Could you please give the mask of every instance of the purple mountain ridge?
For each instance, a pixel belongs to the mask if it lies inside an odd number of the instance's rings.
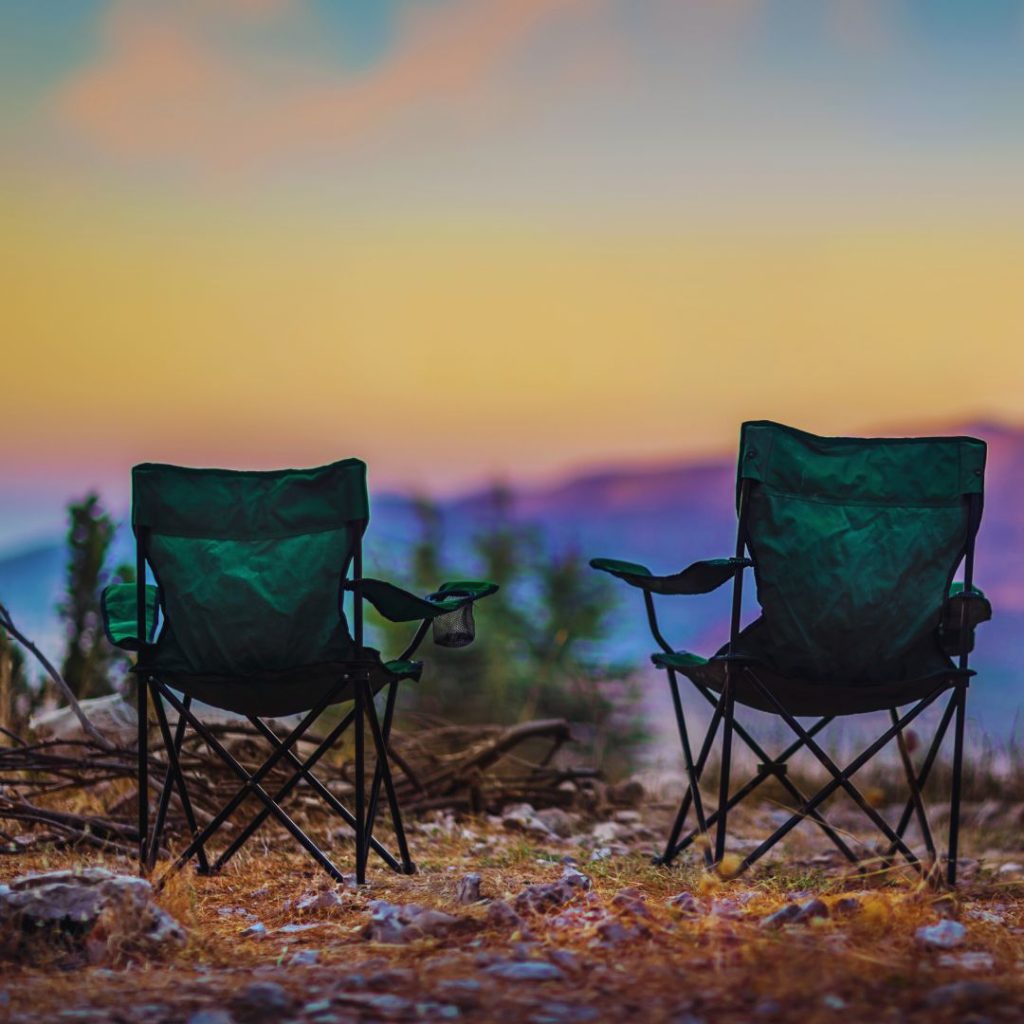
[[[572,553],[584,560],[603,555],[643,563],[659,574],[677,571],[696,559],[732,555],[735,542],[735,457],[612,467],[581,473],[547,486],[514,490],[511,511],[517,520],[537,525],[548,552]],[[1024,429],[983,421],[906,432],[968,435],[984,438],[989,446],[984,520],[979,535],[975,579],[995,605],[993,621],[981,625],[972,664],[979,674],[970,698],[971,715],[995,739],[1007,739],[1024,704]],[[35,632],[50,655],[59,654],[59,630],[53,609],[61,586],[64,564],[60,540],[0,560],[0,597],[28,630]],[[729,605],[729,587],[707,596],[658,599],[665,633],[678,648],[710,654],[726,639]],[[405,555],[416,534],[413,507],[408,496],[375,495],[367,544],[367,571],[403,582]],[[648,657],[653,649],[638,591],[611,580],[618,602],[606,639],[593,653],[653,673]],[[490,515],[490,492],[481,490],[439,503],[444,514],[446,563],[462,578],[478,573],[469,540]],[[130,533],[122,528],[116,546],[118,559],[130,556]],[[746,588],[745,621],[757,612],[752,586]]]

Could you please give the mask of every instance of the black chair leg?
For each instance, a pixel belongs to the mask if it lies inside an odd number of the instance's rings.
[[[137,775],[138,789],[138,815],[139,865],[140,873],[145,874],[147,869],[148,855],[149,804],[148,793],[148,726],[147,681],[140,673],[137,678],[137,729],[138,763]]]
[[[356,862],[356,880],[358,885],[365,885],[366,877],[365,838],[366,834],[365,777],[364,723],[365,715],[363,686],[361,678],[355,681],[355,774]]]
[[[724,703],[722,751],[720,773],[718,815],[714,861],[716,865],[721,864],[725,854],[727,827],[734,706],[734,691],[731,666],[727,671],[726,680],[722,699]]]
[[[365,696],[364,704],[376,752],[377,762],[375,776],[378,771],[383,781],[404,872],[411,875],[416,870],[410,856],[398,801],[388,760],[387,740],[382,732],[372,697],[368,691]],[[366,825],[366,844],[372,837],[376,801],[373,800],[369,809]],[[386,722],[389,732],[391,722]],[[367,853],[364,849],[364,862]],[[393,711],[393,705],[387,709]]]
[[[687,813],[687,798],[694,809],[700,834],[707,836],[708,825],[705,817],[699,785],[700,774],[693,760],[677,677],[674,670],[670,669],[668,671],[675,715],[689,784],[688,789],[669,836],[662,862],[667,865],[674,858],[674,850]],[[705,849],[705,860],[710,861],[710,849]]]
[[[250,793],[257,796],[274,816],[328,873],[338,881],[344,881],[344,875],[260,785],[261,780],[271,771],[322,712],[334,696],[333,692],[326,695],[253,774],[246,771],[205,725],[186,709],[169,690],[161,686],[161,694],[179,714],[184,716],[213,752],[227,764],[243,783],[235,795],[214,817],[175,860],[163,878],[181,868],[223,824]]]
[[[193,841],[200,833],[178,757],[185,730],[185,720],[183,716],[179,716],[175,737],[171,736],[165,710],[158,691],[154,684],[152,693],[155,712],[168,759],[168,776],[162,793],[152,840],[150,855],[152,868],[155,863],[169,798],[168,782],[173,780],[178,792]],[[200,843],[196,852],[200,874],[209,874],[210,868],[204,846]],[[191,703],[191,698],[185,696],[184,706],[187,710]]]
[[[354,829],[356,820],[354,816],[323,784],[312,772],[313,768],[332,747],[340,736],[354,721],[354,711],[350,711],[321,743],[304,763],[290,750],[285,756],[289,763],[297,769],[295,773],[273,796],[275,802],[280,803],[288,796],[300,781],[306,782],[347,825]],[[270,811],[264,807],[231,843],[214,864],[215,871],[223,867],[270,815]],[[375,839],[371,837],[369,843],[371,849],[394,871],[401,872],[402,868],[396,859]],[[266,723],[253,716],[250,721],[277,749],[281,741]]]
[[[929,859],[932,865],[936,864],[937,856],[934,841],[927,817],[920,789],[917,783],[917,778],[903,731],[897,733],[896,739],[901,761],[910,791],[910,800],[913,805],[919,829],[929,855]],[[893,724],[898,723],[898,715],[896,709],[890,709],[890,718]],[[896,834],[903,839],[903,832],[898,829]]]
[[[654,859],[656,865],[669,865],[681,851],[687,847],[700,833],[699,829],[690,834],[685,840],[679,843],[678,838],[692,802],[692,790],[687,786],[671,830],[666,845],[664,854]],[[712,701],[714,709],[711,721],[709,725],[695,765],[695,774],[698,784],[710,755],[722,717],[722,709],[719,702]],[[710,847],[706,852],[705,860],[710,860]]]
[[[966,683],[960,683],[957,688],[954,733],[954,751],[949,830],[949,843],[947,863],[947,881],[950,888],[956,887],[962,779],[962,771],[966,702]]]
[[[918,790],[923,791],[941,747],[956,707],[957,695],[955,690],[946,705],[942,717],[933,737],[931,745],[916,779]],[[896,829],[897,834],[902,838],[908,827],[914,812],[913,796],[907,800]],[[895,846],[890,845],[887,856],[891,857],[895,852]]]

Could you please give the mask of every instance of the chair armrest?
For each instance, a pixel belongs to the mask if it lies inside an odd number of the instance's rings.
[[[153,643],[156,635],[159,601],[159,588],[150,584],[145,585],[145,612],[146,636],[141,642],[138,635],[137,584],[112,584],[103,590],[101,597],[101,610],[105,635],[111,644],[124,650],[137,651]]]
[[[677,573],[665,576],[654,576],[646,566],[635,563],[597,557],[589,562],[592,568],[606,572],[646,592],[667,595],[695,595],[711,592],[735,576],[736,570],[754,565],[748,558],[726,558],[702,560],[694,563]]]
[[[405,622],[419,620],[430,620],[458,610],[497,591],[499,585],[485,581],[456,581],[444,583],[435,593],[421,597],[388,582],[372,578],[364,578],[359,581],[345,581],[344,590],[351,591],[358,585],[364,598],[383,616],[393,622]]]

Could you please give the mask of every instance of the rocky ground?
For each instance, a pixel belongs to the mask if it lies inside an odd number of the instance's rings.
[[[668,869],[651,866],[650,854],[667,824],[668,806],[611,810],[599,821],[555,809],[509,808],[502,817],[458,819],[442,814],[413,823],[410,835],[419,873],[399,877],[373,862],[368,886],[336,885],[273,833],[215,878],[181,872],[158,893],[95,871],[77,879],[19,882],[26,874],[75,868],[134,874],[132,862],[93,851],[7,855],[0,863],[0,1020],[222,1024],[288,1020],[322,1024],[374,1021],[559,1022],[662,1021],[689,1024],[737,1021],[1024,1021],[1024,851],[1015,810],[986,805],[968,808],[962,886],[955,896],[930,888],[909,872],[881,867],[859,875],[831,854],[814,828],[804,824],[776,859],[749,876],[730,881],[705,872],[697,852]],[[769,829],[780,812],[766,806],[738,817],[731,849],[740,854]],[[837,806],[829,818],[852,834],[860,827],[855,812],[846,817]],[[338,837],[331,846],[340,863],[351,864],[351,846]]]

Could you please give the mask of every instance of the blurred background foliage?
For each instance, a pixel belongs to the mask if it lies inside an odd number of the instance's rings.
[[[374,572],[419,594],[433,593],[443,581],[475,577],[499,582],[500,591],[475,605],[476,643],[456,650],[433,645],[428,634],[416,657],[426,662],[422,681],[403,688],[399,726],[411,729],[424,720],[459,725],[508,724],[542,718],[564,718],[571,723],[575,740],[574,756],[615,778],[629,771],[645,737],[633,665],[600,659],[596,649],[615,612],[615,599],[605,581],[590,570],[577,550],[546,551],[539,527],[514,520],[510,491],[497,485],[490,491],[486,511],[469,541],[469,564],[449,565],[444,519],[438,506],[425,497],[415,500],[414,532],[403,559],[391,558]],[[114,562],[112,547],[117,526],[97,493],[91,492],[67,505],[67,568],[63,595],[57,607],[65,635],[61,672],[76,697],[84,699],[119,693],[133,700],[131,657],[109,644],[102,627],[101,594],[107,584],[134,582],[134,567]],[[58,702],[44,677],[31,678],[19,647],[0,633],[0,725],[19,733],[35,711]],[[396,657],[408,643],[417,624],[387,622],[367,604],[368,642],[380,647],[385,657]]]
[[[432,645],[429,633],[417,656],[425,662],[423,681],[408,688],[402,706],[413,713],[462,724],[485,723],[507,724],[539,718],[565,718],[572,724],[578,753],[614,778],[629,769],[644,737],[634,665],[599,658],[596,649],[615,611],[616,600],[608,584],[589,568],[579,552],[570,548],[552,553],[545,549],[539,527],[513,519],[511,492],[495,485],[489,493],[486,512],[469,541],[470,564],[448,564],[444,517],[434,503],[422,496],[415,501],[416,533],[407,562],[381,565],[380,574],[416,593],[430,594],[446,581],[471,577],[499,582],[500,591],[473,606],[478,640],[470,647],[454,650]],[[367,619],[372,639],[387,657],[395,657],[411,639],[412,624],[392,624],[369,608]]]

